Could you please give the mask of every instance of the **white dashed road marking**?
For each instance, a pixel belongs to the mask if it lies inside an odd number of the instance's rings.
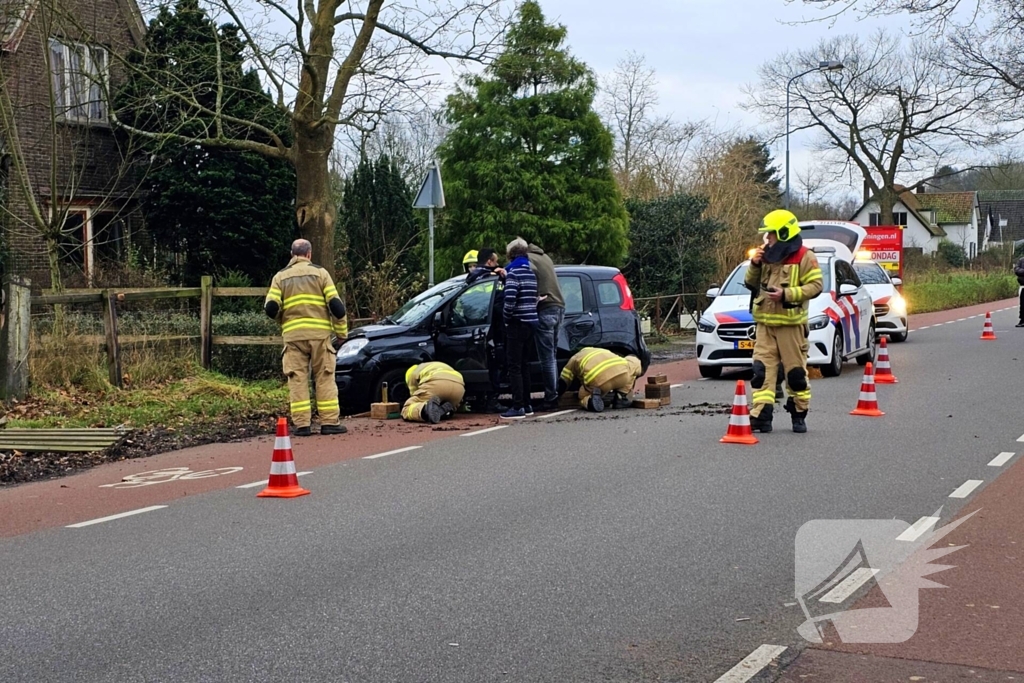
[[[121,513],[84,522],[68,525],[67,528],[80,528],[89,526],[131,516],[155,510],[166,508],[166,505],[157,505]]]
[[[497,426],[475,431],[462,434],[458,435],[461,437],[475,436],[503,429],[508,427],[510,425],[499,425]]]
[[[398,449],[368,456],[365,456],[361,459],[375,459],[385,457],[387,456],[414,450],[421,448],[421,446],[417,445],[415,446],[411,446]]]
[[[670,384],[670,389],[675,389],[683,386],[683,384],[672,384],[671,386]]]
[[[714,683],[746,683],[772,662],[778,658],[787,648],[783,646],[765,644],[760,646],[730,670],[717,679]]]
[[[268,485],[269,480],[260,480],[262,481],[253,482],[248,484],[238,486],[235,488],[241,489],[245,489]],[[297,472],[296,476],[303,476],[312,473],[312,471],[304,471],[300,472]]]
[[[881,570],[868,567],[862,567],[857,569],[831,590],[819,599],[819,602],[836,604],[840,604],[845,601],[857,590]]]
[[[1014,457],[1015,453],[1009,452],[1003,452],[996,456],[993,460],[988,463],[988,466],[997,467],[1002,466],[1012,458]]]
[[[926,516],[921,518],[897,537],[896,541],[904,541],[911,542],[916,540],[925,533],[931,530],[940,518],[936,516]]]
[[[1017,439],[1017,442],[1024,442],[1024,435],[1023,435]]]
[[[983,480],[968,480],[949,495],[950,498],[967,498],[977,487],[983,483]]]
[[[541,415],[536,419],[547,419],[571,413],[577,410],[574,408],[543,415]]]

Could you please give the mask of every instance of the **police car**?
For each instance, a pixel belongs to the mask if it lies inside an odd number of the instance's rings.
[[[853,257],[867,233],[858,224],[840,221],[809,221],[800,223],[804,246],[814,251],[822,270],[824,289],[820,295],[809,302],[809,365],[819,367],[825,376],[839,376],[846,361],[855,358],[862,366],[875,357],[876,327],[873,296],[860,280],[853,266]],[[743,284],[750,261],[738,265],[721,287],[714,287],[706,293],[713,301],[700,317],[696,339],[699,370],[703,378],[718,378],[726,366],[751,367],[756,327],[750,307],[750,293]]]
[[[853,265],[861,282],[873,298],[877,333],[886,335],[893,342],[905,342],[908,337],[908,317],[906,301],[897,288],[903,283],[899,277],[892,277],[877,263],[870,259],[870,252],[859,251]]]

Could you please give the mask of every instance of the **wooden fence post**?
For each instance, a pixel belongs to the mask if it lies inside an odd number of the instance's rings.
[[[200,332],[201,354],[201,362],[203,369],[211,369],[212,351],[212,284],[213,280],[212,276],[201,276]]]
[[[0,370],[3,374],[0,384],[0,400],[21,399],[26,395],[29,383],[29,353],[31,318],[31,302],[30,279],[9,276],[3,283],[3,294],[4,306],[3,323],[0,327]]]
[[[123,383],[122,376],[120,345],[118,330],[117,294],[109,290],[103,290],[104,325],[109,383],[118,388],[122,388]]]

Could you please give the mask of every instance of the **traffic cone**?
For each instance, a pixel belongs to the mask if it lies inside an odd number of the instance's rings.
[[[864,374],[860,391],[859,400],[856,408],[849,414],[854,415],[873,417],[882,417],[885,413],[879,410],[877,400],[875,389],[875,381],[872,363],[868,362],[865,366]]]
[[[982,334],[980,338],[982,340],[996,340],[997,338],[994,332],[990,312],[986,312],[986,316]]]
[[[754,436],[751,428],[745,384],[743,380],[737,380],[732,410],[726,435],[720,439],[721,443],[752,445],[759,443],[758,439]]]
[[[887,345],[886,336],[880,337],[880,345],[877,355],[877,366],[875,374],[875,383],[880,384],[891,384],[898,383],[898,380],[891,370]]]
[[[276,437],[268,484],[266,488],[258,494],[258,497],[272,497],[291,498],[309,494],[308,490],[302,488],[298,485],[296,469],[293,458],[288,428],[287,418],[278,418]]]

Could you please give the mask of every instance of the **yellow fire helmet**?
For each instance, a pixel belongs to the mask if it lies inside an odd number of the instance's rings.
[[[778,240],[784,242],[789,240],[799,234],[801,230],[796,216],[788,210],[783,209],[779,209],[771,212],[766,215],[763,220],[762,225],[759,229],[760,233],[774,232],[777,236]]]
[[[478,258],[478,250],[469,250],[464,256],[462,263],[465,266],[476,265]]]
[[[413,364],[407,371],[405,375],[405,381],[407,386],[409,385],[412,379],[413,375],[415,371],[418,366]]]

